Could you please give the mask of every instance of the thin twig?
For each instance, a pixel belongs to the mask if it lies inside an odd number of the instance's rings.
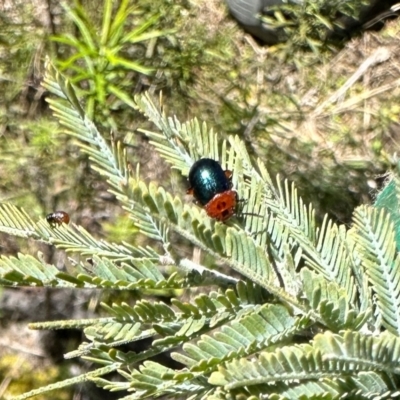
[[[345,82],[343,86],[339,89],[319,106],[314,110],[313,114],[314,118],[320,116],[327,107],[332,104],[342,99],[347,91],[372,67],[383,62],[387,61],[391,55],[390,51],[387,48],[383,47],[377,49],[373,54],[364,61],[353,75]]]

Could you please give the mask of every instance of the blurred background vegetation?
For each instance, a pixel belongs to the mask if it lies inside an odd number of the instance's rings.
[[[133,95],[148,90],[156,96],[162,95],[166,113],[182,120],[196,117],[222,135],[237,134],[245,139],[252,154],[265,160],[272,174],[295,182],[303,199],[313,204],[320,220],[326,212],[339,223],[348,223],[355,205],[369,202],[384,180],[384,174],[398,162],[400,99],[400,23],[396,19],[371,25],[379,30],[365,32],[359,29],[329,39],[327,33],[338,20],[337,10],[314,7],[297,9],[290,5],[284,10],[275,10],[265,19],[284,32],[285,41],[271,47],[265,47],[242,31],[229,15],[226,4],[221,0],[79,0],[60,3],[54,0],[3,0],[0,4],[0,123],[0,200],[22,206],[36,219],[56,210],[68,210],[74,223],[80,224],[92,233],[109,241],[135,241],[134,228],[96,173],[90,169],[87,157],[78,153],[73,139],[66,137],[52,116],[45,101],[46,94],[40,85],[47,55],[80,90],[87,110],[105,136],[113,135],[125,143],[132,164],[141,163],[143,178],[160,182],[171,191],[185,197],[186,180],[164,167],[138,128],[151,128],[141,115],[131,107]],[[57,293],[43,289],[22,291],[3,290],[0,311],[1,334],[0,351],[0,394],[26,391],[34,380],[37,388],[44,378],[55,379],[76,374],[75,368],[89,368],[72,364],[63,370],[48,363],[50,359],[57,363],[61,354],[73,348],[79,338],[64,332],[38,337],[27,331],[26,321],[86,317],[98,311],[98,303],[113,293]],[[2,254],[42,252],[45,259],[63,269],[71,268],[67,258],[46,245],[38,246],[1,235]],[[96,389],[73,388],[76,393],[60,392],[55,399],[92,399]],[[359,1],[351,0],[341,15],[357,17]]]

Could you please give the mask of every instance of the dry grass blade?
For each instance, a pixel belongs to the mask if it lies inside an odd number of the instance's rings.
[[[334,93],[326,100],[319,106],[313,111],[312,116],[318,118],[323,112],[332,114],[332,110],[326,110],[330,105],[339,101],[344,98],[346,93],[368,70],[378,64],[382,63],[386,61],[390,58],[391,54],[388,48],[383,47],[375,50],[373,54],[364,61],[353,75],[345,82],[341,88]],[[363,96],[357,97],[359,101],[363,100]],[[356,99],[350,99],[353,101]]]

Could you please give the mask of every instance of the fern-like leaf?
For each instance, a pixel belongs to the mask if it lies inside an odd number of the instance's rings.
[[[335,282],[331,282],[304,267],[301,271],[301,275],[303,283],[304,294],[313,310],[316,310],[323,320],[327,327],[334,331],[338,331],[349,328],[358,329],[364,324],[370,315],[370,312],[361,312],[356,308],[351,308],[351,300],[348,293]]]
[[[345,373],[351,375],[354,382],[358,381],[358,374],[363,373],[358,389],[364,387],[367,392],[378,389],[383,391],[378,394],[384,394],[388,387],[384,385],[365,385],[365,373],[373,369],[383,371],[397,373],[400,364],[398,357],[400,349],[400,343],[399,339],[389,334],[376,338],[349,331],[342,335],[335,335],[329,332],[317,335],[312,345],[303,345],[283,347],[271,353],[262,352],[256,360],[240,359],[227,363],[224,367],[220,366],[218,372],[214,372],[208,381],[215,385],[224,387],[231,390],[238,388],[268,383],[270,384],[268,392],[274,393],[276,389],[273,385],[278,380],[291,381],[295,380],[302,381],[316,381],[329,377],[334,380]]]
[[[286,309],[280,306],[267,305],[254,308],[250,313],[250,310],[241,318],[223,326],[220,331],[215,333],[213,337],[204,335],[198,343],[194,344],[188,344],[183,346],[184,354],[176,353],[172,355],[175,360],[180,362],[189,367],[191,371],[205,371],[224,361],[240,356],[249,355],[273,343],[276,343],[289,337],[298,330],[300,325],[296,324],[296,319],[290,316]]]
[[[354,233],[353,238],[362,257],[362,265],[372,285],[372,289],[377,295],[379,313],[382,315],[384,327],[396,335],[400,335],[400,257],[396,250],[395,234],[390,217],[383,209],[379,210],[371,207],[362,206],[356,209],[354,216]]]

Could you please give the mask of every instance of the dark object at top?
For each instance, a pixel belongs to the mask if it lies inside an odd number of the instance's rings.
[[[213,159],[203,158],[194,163],[190,170],[188,179],[190,184],[190,189],[187,191],[192,194],[199,203],[204,206],[212,200],[216,194],[225,192],[231,188],[231,183],[229,179],[231,175],[230,171],[223,171],[219,163]]]
[[[228,7],[232,16],[236,19],[243,29],[266,44],[271,45],[276,44],[279,40],[277,31],[273,28],[269,28],[266,24],[262,22],[258,15],[262,13],[268,7],[281,5],[284,1],[280,0],[227,0]]]
[[[266,8],[281,5],[288,2],[287,0],[226,0],[231,14],[236,21],[242,26],[244,30],[263,43],[269,45],[273,45],[284,40],[285,36],[281,30],[272,27],[261,21],[260,15],[273,15],[273,12],[268,12]],[[343,15],[338,15],[337,23],[333,31],[328,34],[327,39],[349,37],[363,29],[376,28],[382,27],[382,22],[389,17],[395,15],[397,11],[389,12],[392,6],[398,2],[398,0],[369,0],[361,9],[358,19]],[[292,3],[302,4],[305,0],[288,0]]]
[[[52,226],[58,225],[59,226],[63,223],[68,224],[70,220],[69,214],[63,211],[55,211],[55,212],[48,214],[46,217],[47,222]]]

